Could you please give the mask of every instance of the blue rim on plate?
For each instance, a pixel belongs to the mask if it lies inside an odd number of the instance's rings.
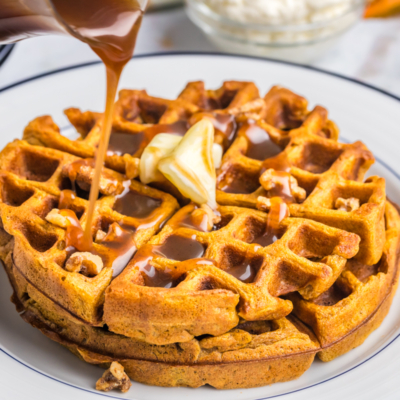
[[[392,98],[400,102],[400,97],[381,89],[353,78],[347,77],[340,74],[324,70],[314,67],[291,62],[283,61],[260,57],[243,55],[214,52],[169,52],[167,53],[153,53],[135,56],[132,59],[168,56],[211,56],[252,59],[288,65],[310,70],[339,78],[363,86]],[[400,333],[387,344],[374,354],[356,365],[334,376],[317,383],[284,393],[260,398],[256,400],[266,400],[278,398],[303,391],[307,389],[315,387],[344,375],[368,362],[386,349],[400,337]],[[95,61],[84,63],[62,68],[33,76],[29,78],[19,81],[4,87],[0,88],[0,93],[4,92],[13,88],[44,77],[76,69],[87,67],[101,63],[101,61]],[[85,392],[112,399],[121,399],[121,398],[87,389],[65,382],[38,370],[18,359],[0,347],[0,351],[18,363],[35,372],[52,380],[68,386]],[[400,175],[378,157],[375,157],[377,161],[392,173],[400,183]]]
[[[6,45],[0,45],[0,66],[4,63],[10,54],[15,45],[13,44],[8,44]]]

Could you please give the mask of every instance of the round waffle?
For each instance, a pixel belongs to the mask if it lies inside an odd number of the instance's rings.
[[[374,160],[372,154],[362,143],[344,144],[338,142],[338,129],[320,105],[310,112],[306,100],[284,88],[275,87],[262,99],[254,84],[247,82],[227,82],[218,90],[206,90],[202,82],[193,82],[174,100],[155,98],[142,91],[122,91],[116,105],[112,138],[100,185],[92,229],[95,251],[103,261],[104,267],[96,277],[70,271],[65,267],[71,251],[66,247],[68,231],[55,221],[45,219],[52,210],[61,208],[73,211],[84,229],[87,218],[87,196],[93,174],[91,159],[98,144],[102,114],[69,109],[66,113],[82,137],[74,142],[64,137],[50,117],[40,117],[30,123],[24,133],[24,140],[11,142],[0,154],[0,255],[14,290],[13,300],[23,319],[88,362],[107,368],[113,360],[120,362],[131,379],[151,385],[196,387],[207,384],[220,388],[255,387],[297,378],[308,369],[317,354],[322,361],[329,361],[360,345],[386,316],[397,286],[400,217],[395,207],[386,198],[384,178],[374,177],[364,180],[364,175]],[[134,157],[139,157],[147,144],[158,133],[184,134],[188,127],[203,118],[210,118],[216,130],[215,141],[225,149],[221,167],[217,172],[217,197],[222,220],[213,224],[202,209],[178,196],[174,188],[165,183],[162,190],[129,179]],[[282,221],[273,241],[265,242],[269,213],[257,209],[259,197],[269,197],[260,180],[262,172],[271,168],[287,171],[305,191],[305,199],[289,205],[290,216]],[[123,244],[110,240],[117,223],[129,238]],[[359,206],[346,208],[350,199],[356,199]]]

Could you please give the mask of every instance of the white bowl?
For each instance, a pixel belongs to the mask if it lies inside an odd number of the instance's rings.
[[[219,14],[202,0],[186,0],[186,8],[189,18],[208,36],[209,40],[225,52],[253,55],[279,59],[292,62],[307,63],[315,60],[321,57],[337,42],[341,35],[361,19],[365,8],[365,0],[354,0],[340,13],[331,18],[309,23],[297,23],[281,25],[273,24],[255,24],[240,22]]]

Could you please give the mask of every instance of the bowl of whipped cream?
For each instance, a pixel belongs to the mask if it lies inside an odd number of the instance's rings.
[[[308,63],[314,61],[322,56],[336,43],[343,33],[349,29],[362,18],[365,6],[366,0],[186,0],[186,8],[189,18],[207,35],[209,39],[223,51],[237,53],[267,57],[302,63]]]

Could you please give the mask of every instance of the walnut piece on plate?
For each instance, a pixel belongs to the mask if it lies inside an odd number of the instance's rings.
[[[127,393],[132,385],[130,380],[124,370],[123,366],[117,362],[112,362],[109,369],[104,372],[101,378],[97,381],[96,386],[96,390],[108,392],[114,389],[120,390],[123,393]]]

